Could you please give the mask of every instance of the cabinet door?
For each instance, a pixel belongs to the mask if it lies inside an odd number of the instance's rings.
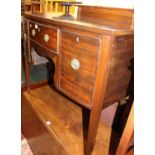
[[[65,93],[65,94],[79,103],[85,106],[90,107],[91,105],[94,87],[94,85],[96,78],[97,64],[100,41],[99,39],[94,38],[83,35],[78,34],[69,32],[62,32],[61,53],[61,72],[60,87],[61,91]]]

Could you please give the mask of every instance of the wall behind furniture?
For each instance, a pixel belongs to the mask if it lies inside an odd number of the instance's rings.
[[[102,6],[117,7],[122,8],[131,8],[131,10],[134,6],[134,0],[82,0],[80,1],[84,3],[82,4],[87,4],[91,5]]]

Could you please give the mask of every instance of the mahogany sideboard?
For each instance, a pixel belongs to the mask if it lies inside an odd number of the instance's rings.
[[[86,138],[85,136],[86,141],[84,149],[84,155],[90,155],[93,149],[94,144],[99,121],[102,109],[120,100],[126,96],[129,82],[131,75],[131,71],[130,67],[133,59],[134,42],[133,19],[133,10],[131,9],[112,8],[108,7],[91,6],[79,5],[77,18],[73,19],[63,19],[55,18],[53,14],[44,14],[28,12],[24,13],[24,22],[23,26],[24,36],[24,52],[26,63],[26,77],[28,90],[30,91],[29,72],[32,61],[31,51],[33,47],[39,55],[47,57],[55,64],[54,85],[57,90],[80,105],[85,108],[89,117]]]

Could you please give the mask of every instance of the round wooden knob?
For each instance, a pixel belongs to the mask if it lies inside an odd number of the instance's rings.
[[[78,59],[72,59],[71,62],[71,66],[74,70],[78,70],[80,67],[80,63]]]
[[[44,41],[47,42],[49,41],[49,36],[50,35],[46,34],[44,36]]]

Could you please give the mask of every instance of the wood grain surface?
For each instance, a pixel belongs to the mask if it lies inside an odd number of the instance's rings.
[[[29,92],[23,92],[22,115],[22,131],[26,138],[28,138],[28,141],[35,155],[42,155],[42,153],[49,155],[54,151],[55,155],[83,155],[84,153],[83,124],[84,126],[83,122],[82,107],[70,101],[66,98],[55,91],[48,86],[45,86],[32,90]],[[110,154],[109,150],[110,146],[110,141],[112,129],[106,125],[102,119],[100,119],[99,128],[98,128],[96,140],[94,148],[93,155],[108,155]],[[114,143],[116,142],[117,134],[113,137]],[[51,125],[47,125],[47,121],[51,121]]]

